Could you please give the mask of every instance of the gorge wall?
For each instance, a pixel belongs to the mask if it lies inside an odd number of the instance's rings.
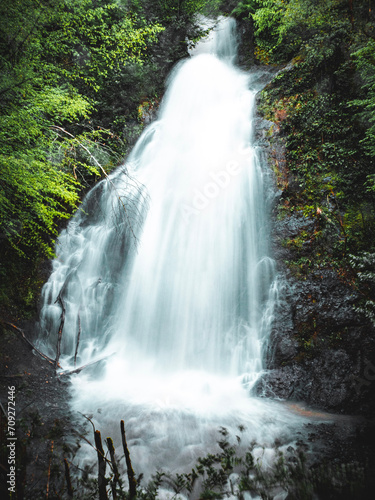
[[[285,148],[285,139],[278,125],[259,117],[258,131],[259,139],[266,148],[270,167],[274,173],[275,198],[271,236],[274,256],[277,262],[281,284],[271,339],[267,349],[267,372],[257,385],[257,394],[264,396],[299,401],[334,412],[372,415],[375,408],[375,331],[370,321],[355,310],[362,293],[356,286],[348,269],[319,266],[312,270],[301,264],[301,260],[309,263],[314,257],[313,243],[306,241],[298,248],[289,244],[304,231],[310,233],[319,222],[316,218],[304,215],[301,209],[291,210],[285,208],[287,196],[300,189],[300,179],[289,171]]]

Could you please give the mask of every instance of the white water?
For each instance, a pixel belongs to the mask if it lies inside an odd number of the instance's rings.
[[[55,301],[60,291],[66,309],[61,362],[64,368],[72,368],[79,329],[78,366],[108,355],[109,359],[72,378],[73,408],[92,415],[100,430],[117,438],[120,418],[125,420],[131,454],[138,472],[151,473],[158,467],[190,467],[196,457],[214,449],[220,425],[237,434],[239,424],[247,427],[244,443],[254,439],[267,447],[276,439],[290,439],[300,420],[281,405],[249,396],[250,389],[263,370],[263,353],[272,322],[273,306],[277,293],[273,261],[268,254],[268,217],[261,152],[254,142],[253,120],[256,94],[261,87],[258,73],[246,74],[235,68],[235,39],[232,20],[225,20],[206,44],[200,46],[191,59],[179,64],[173,73],[157,120],[146,129],[125,165],[90,193],[79,212],[59,238],[52,274],[43,291],[40,347],[54,356],[62,308]]]

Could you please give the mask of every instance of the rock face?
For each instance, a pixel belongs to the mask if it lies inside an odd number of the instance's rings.
[[[372,414],[375,408],[375,332],[368,320],[355,311],[354,306],[359,297],[358,291],[337,271],[327,267],[312,271],[305,269],[297,274],[290,264],[296,259],[296,251],[284,243],[295,238],[303,231],[311,231],[316,221],[297,212],[288,211],[280,220],[277,216],[286,191],[298,190],[298,179],[292,178],[288,173],[285,160],[283,142],[274,123],[259,120],[258,126],[259,141],[266,147],[270,164],[278,177],[278,183],[274,182],[275,201],[272,234],[273,255],[277,262],[279,273],[280,290],[272,333],[266,355],[268,370],[257,384],[256,393],[263,396],[303,401],[311,405],[336,412]],[[298,257],[313,258],[308,243],[298,250]],[[267,146],[267,135],[271,138]]]
[[[313,273],[302,280],[293,279],[286,270],[281,278],[285,280],[281,287],[280,300],[276,308],[275,321],[267,354],[268,371],[258,385],[257,392],[263,395],[304,401],[312,405],[333,411],[355,413],[372,411],[375,392],[375,367],[372,363],[375,350],[373,329],[352,309],[357,295],[341,282],[335,271],[324,270],[317,273]]]

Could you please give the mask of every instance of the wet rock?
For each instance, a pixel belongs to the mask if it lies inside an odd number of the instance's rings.
[[[375,359],[374,329],[367,321],[356,313],[353,306],[357,297],[355,292],[342,282],[334,271],[325,270],[318,273],[313,273],[301,280],[294,278],[285,271],[285,281],[280,288],[281,296],[275,312],[275,321],[267,354],[269,371],[258,384],[257,393],[269,397],[300,400],[322,408],[339,412],[370,413],[374,410],[375,378],[375,365],[373,373],[371,360]]]
[[[243,19],[239,19],[236,21],[237,25],[237,32],[239,37],[238,60],[238,64],[242,67],[247,68],[255,62],[254,53],[253,22],[251,18],[247,18]]]
[[[316,218],[307,217],[300,211],[290,211],[282,218],[277,218],[279,207],[275,206],[272,232],[272,251],[278,267],[279,296],[274,313],[275,318],[266,354],[268,371],[258,383],[256,393],[263,396],[304,401],[308,404],[335,412],[373,415],[375,411],[375,330],[369,321],[358,313],[354,307],[359,298],[358,292],[335,269],[323,268],[312,271],[308,268],[296,274],[288,263],[303,258],[314,259],[314,245],[308,241],[297,249],[288,243],[298,238],[302,231],[312,234],[317,223]],[[299,190],[298,178],[291,178],[286,168],[284,146],[281,138],[273,136],[268,151],[270,161],[279,172],[278,187],[274,181],[276,206],[278,200],[282,203]],[[263,130],[271,128],[268,121]]]

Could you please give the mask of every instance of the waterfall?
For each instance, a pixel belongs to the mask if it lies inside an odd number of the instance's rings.
[[[125,166],[91,192],[77,215],[59,238],[53,272],[43,291],[41,330],[50,335],[49,348],[55,348],[62,304],[54,302],[59,293],[66,309],[62,348],[65,364],[74,357],[77,333],[81,329],[79,351],[81,362],[87,362],[99,354],[113,350],[138,364],[147,360],[153,362],[156,370],[175,372],[179,370],[194,369],[233,375],[246,374],[254,379],[262,369],[262,345],[268,333],[264,328],[264,315],[273,308],[266,305],[273,275],[273,264],[267,253],[267,215],[260,159],[254,140],[252,127],[257,87],[251,85],[250,77],[231,65],[235,50],[232,20],[227,20],[216,34],[220,33],[205,49],[217,51],[222,57],[209,53],[196,55],[178,67],[160,110],[160,118],[144,132]],[[132,245],[134,237],[140,242],[137,246]]]
[[[188,462],[215,440],[212,429],[220,425],[235,426],[243,423],[251,428],[251,438],[272,440],[291,425],[289,415],[269,402],[249,397],[249,391],[263,370],[263,351],[272,324],[273,304],[276,292],[274,264],[268,250],[268,210],[262,153],[255,140],[254,129],[255,97],[261,87],[259,71],[245,73],[235,67],[236,39],[233,20],[227,19],[221,22],[208,41],[193,51],[192,57],[177,65],[173,72],[156,121],[147,127],[126,162],[90,192],[75,216],[59,237],[51,277],[43,288],[39,347],[54,356],[63,302],[65,317],[61,347],[63,367],[71,367],[77,351],[77,366],[108,356],[107,360],[73,377],[73,406],[84,413],[90,413],[111,432],[121,418],[125,419],[134,458],[144,470],[152,467],[151,459],[174,465]]]

